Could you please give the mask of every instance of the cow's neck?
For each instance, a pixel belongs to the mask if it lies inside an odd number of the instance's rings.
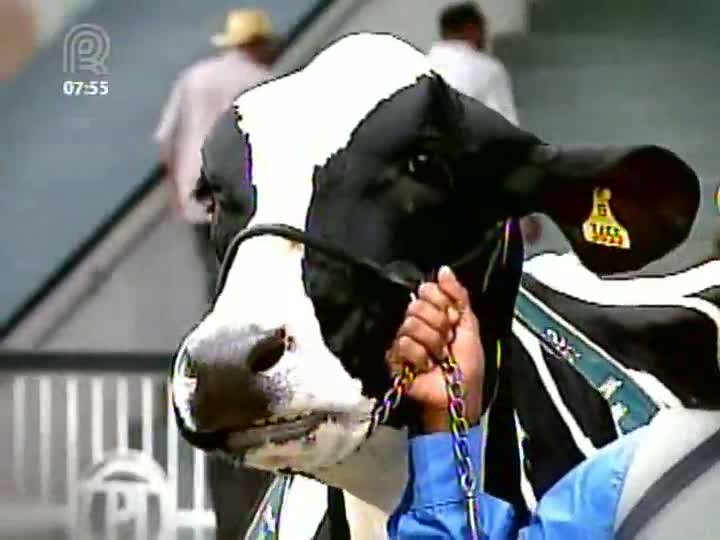
[[[381,540],[387,537],[387,526],[388,514],[375,506],[371,505],[347,492],[344,492],[346,515],[351,540]]]
[[[369,440],[340,464],[312,472],[322,482],[342,489],[362,501],[389,515],[398,506],[408,479],[407,446],[407,431],[380,426]]]

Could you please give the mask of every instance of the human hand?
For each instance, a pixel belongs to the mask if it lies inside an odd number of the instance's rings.
[[[393,373],[399,372],[403,365],[409,365],[417,375],[408,392],[408,397],[421,405],[422,411],[421,424],[425,432],[447,431],[449,427],[448,402],[445,380],[439,364],[445,357],[447,350],[454,356],[462,372],[466,390],[466,416],[471,424],[478,422],[481,413],[483,380],[485,364],[478,320],[471,309],[468,292],[459,282],[449,267],[442,267],[439,273],[437,283],[423,283],[418,290],[418,298],[409,304],[406,315],[387,357],[389,367]]]

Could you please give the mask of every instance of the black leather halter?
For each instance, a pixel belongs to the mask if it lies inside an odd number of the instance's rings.
[[[219,270],[216,291],[217,297],[226,283],[229,270],[239,246],[244,242],[252,238],[269,235],[283,238],[289,241],[299,243],[318,251],[333,259],[370,272],[385,281],[400,287],[411,293],[415,291],[423,279],[431,276],[423,276],[422,272],[413,264],[405,261],[392,263],[383,266],[369,259],[351,254],[347,250],[321,238],[314,238],[298,228],[284,224],[259,224],[244,229],[236,234],[230,243],[224,256]],[[470,262],[485,251],[486,242],[497,232],[497,227],[486,231],[479,243],[450,265],[454,270]],[[501,237],[499,241],[498,250],[502,248],[505,239]],[[502,222],[498,228],[503,227]]]
[[[368,259],[354,256],[347,251],[323,239],[314,238],[298,228],[284,224],[260,224],[244,229],[235,235],[228,247],[219,270],[216,294],[219,294],[226,282],[228,272],[238,248],[244,242],[252,238],[268,235],[283,238],[292,242],[299,243],[316,250],[332,258],[351,265],[365,269],[377,275],[383,279],[411,291],[415,290],[416,284],[409,280]]]

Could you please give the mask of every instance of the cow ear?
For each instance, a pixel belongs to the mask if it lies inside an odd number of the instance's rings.
[[[429,89],[429,105],[426,117],[435,127],[441,128],[447,128],[458,122],[463,113],[462,104],[463,97],[458,94],[438,73],[431,72],[430,76],[425,76]]]
[[[514,214],[519,215],[535,212],[545,213],[558,225],[585,266],[598,275],[636,270],[663,256],[683,242],[690,233],[700,202],[700,183],[695,173],[685,162],[668,150],[657,146],[576,148],[537,145],[530,153],[528,167],[522,167],[509,177],[505,186]]]

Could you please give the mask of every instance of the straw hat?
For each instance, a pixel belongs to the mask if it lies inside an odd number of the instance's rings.
[[[228,12],[226,20],[225,32],[220,34],[216,34],[212,36],[211,41],[216,47],[228,47],[244,45],[258,38],[270,38],[272,35],[272,28],[270,20],[267,14],[263,10],[247,9],[241,9]]]

